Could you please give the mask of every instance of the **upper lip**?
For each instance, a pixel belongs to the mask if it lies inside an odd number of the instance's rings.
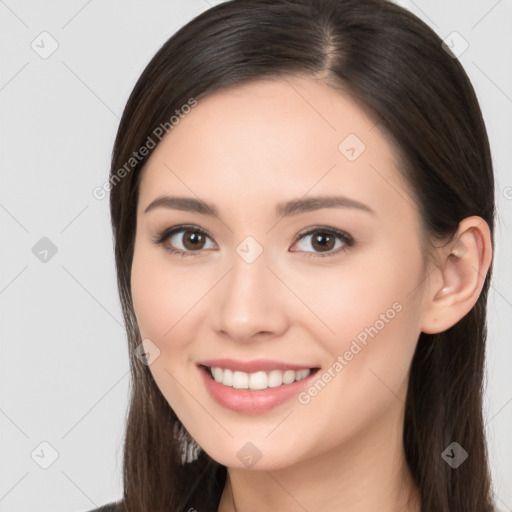
[[[244,361],[224,358],[225,359],[216,359],[204,360],[197,363],[199,365],[211,367],[218,367],[224,369],[229,369],[233,371],[239,371],[247,373],[254,373],[260,371],[264,371],[266,372],[278,369],[279,370],[299,370],[316,368],[315,366],[306,364],[292,364],[274,360],[262,359],[248,361]]]

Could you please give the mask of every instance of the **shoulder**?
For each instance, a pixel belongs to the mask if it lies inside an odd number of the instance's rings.
[[[97,508],[87,511],[88,512],[116,512],[118,503],[116,502],[113,502],[106,504]]]

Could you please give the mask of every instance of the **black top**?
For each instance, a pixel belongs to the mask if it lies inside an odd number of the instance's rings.
[[[190,512],[196,510],[202,512],[217,512],[221,497],[225,484],[227,475],[227,471],[226,467],[213,461],[205,452],[202,451],[197,461],[185,465],[183,468],[188,474],[185,479],[191,483],[187,488],[186,496],[183,499],[183,505],[178,508],[180,512]],[[124,499],[121,498],[116,501],[108,503],[95,509],[88,510],[87,512],[117,512]]]

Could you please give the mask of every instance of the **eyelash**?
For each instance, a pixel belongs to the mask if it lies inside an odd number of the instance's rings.
[[[333,256],[346,251],[355,245],[355,240],[347,233],[337,229],[319,226],[299,234],[294,242],[294,244],[308,236],[317,233],[321,233],[336,237],[342,241],[344,245],[335,251],[323,253],[305,252],[305,257],[326,257]],[[152,242],[157,245],[163,245],[164,249],[172,254],[184,256],[198,256],[203,250],[191,251],[184,251],[167,246],[164,246],[165,242],[174,235],[182,231],[191,231],[211,239],[210,235],[205,231],[197,226],[189,225],[180,225],[160,231]],[[301,252],[299,251],[291,251],[294,252]]]

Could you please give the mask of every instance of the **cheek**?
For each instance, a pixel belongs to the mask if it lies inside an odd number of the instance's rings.
[[[179,321],[193,305],[194,293],[194,284],[184,272],[179,272],[178,268],[166,265],[158,251],[136,246],[133,261],[131,273],[131,289],[135,313],[142,337],[153,339],[160,345],[167,339],[172,339],[172,332]]]
[[[136,252],[133,261],[131,277],[131,289],[134,308],[142,338],[146,338],[155,339],[161,336],[164,326],[164,308],[162,302],[164,298],[163,293],[164,283],[158,279],[151,265],[144,264],[144,260],[141,254]]]
[[[325,450],[356,437],[363,430],[387,421],[382,419],[402,408],[406,400],[408,374],[419,333],[418,301],[411,295],[407,297],[408,288],[390,287],[386,289],[369,287],[373,292],[366,301],[342,300],[342,307],[334,308],[326,319],[337,335],[316,336],[316,341],[328,353],[322,370],[298,398],[298,408],[294,428],[301,430],[301,423],[308,422],[308,418],[323,418],[315,421],[318,439],[307,449],[313,453]],[[400,426],[394,423],[387,426],[390,435]],[[353,290],[360,290],[361,284]]]
[[[317,315],[316,321],[311,314],[306,317],[315,321],[316,333],[329,342],[330,353],[349,348],[344,346],[346,341],[358,337],[364,342],[366,330],[374,326],[379,331],[390,331],[389,327],[393,324],[399,324],[404,317],[411,318],[420,305],[414,292],[422,281],[423,269],[420,248],[410,244],[387,241],[383,243],[376,243],[371,249],[353,253],[342,259],[339,265],[311,267],[307,269],[295,269],[288,271],[287,282],[294,283],[294,289],[310,310]]]
[[[331,379],[334,383],[332,389],[337,397],[355,405],[363,403],[376,404],[393,396],[386,385],[396,393],[406,378],[420,331],[420,303],[419,291],[422,273],[422,260],[419,248],[400,249],[398,245],[381,246],[361,257],[353,257],[337,269],[329,268],[317,269],[304,284],[301,292],[306,297],[309,308],[317,314],[322,323],[310,316],[308,327],[312,335],[328,354],[325,364],[336,377]],[[334,367],[335,360],[339,363]]]
[[[183,330],[187,328],[185,315],[194,305],[194,294],[183,272],[179,272],[164,264],[157,251],[136,247],[131,272],[131,285],[133,304],[142,340],[149,339],[158,349],[158,356],[151,362],[149,369],[158,387],[176,413],[181,417],[189,399],[179,383],[184,381],[184,371],[188,370],[186,352],[182,349],[188,342]]]

